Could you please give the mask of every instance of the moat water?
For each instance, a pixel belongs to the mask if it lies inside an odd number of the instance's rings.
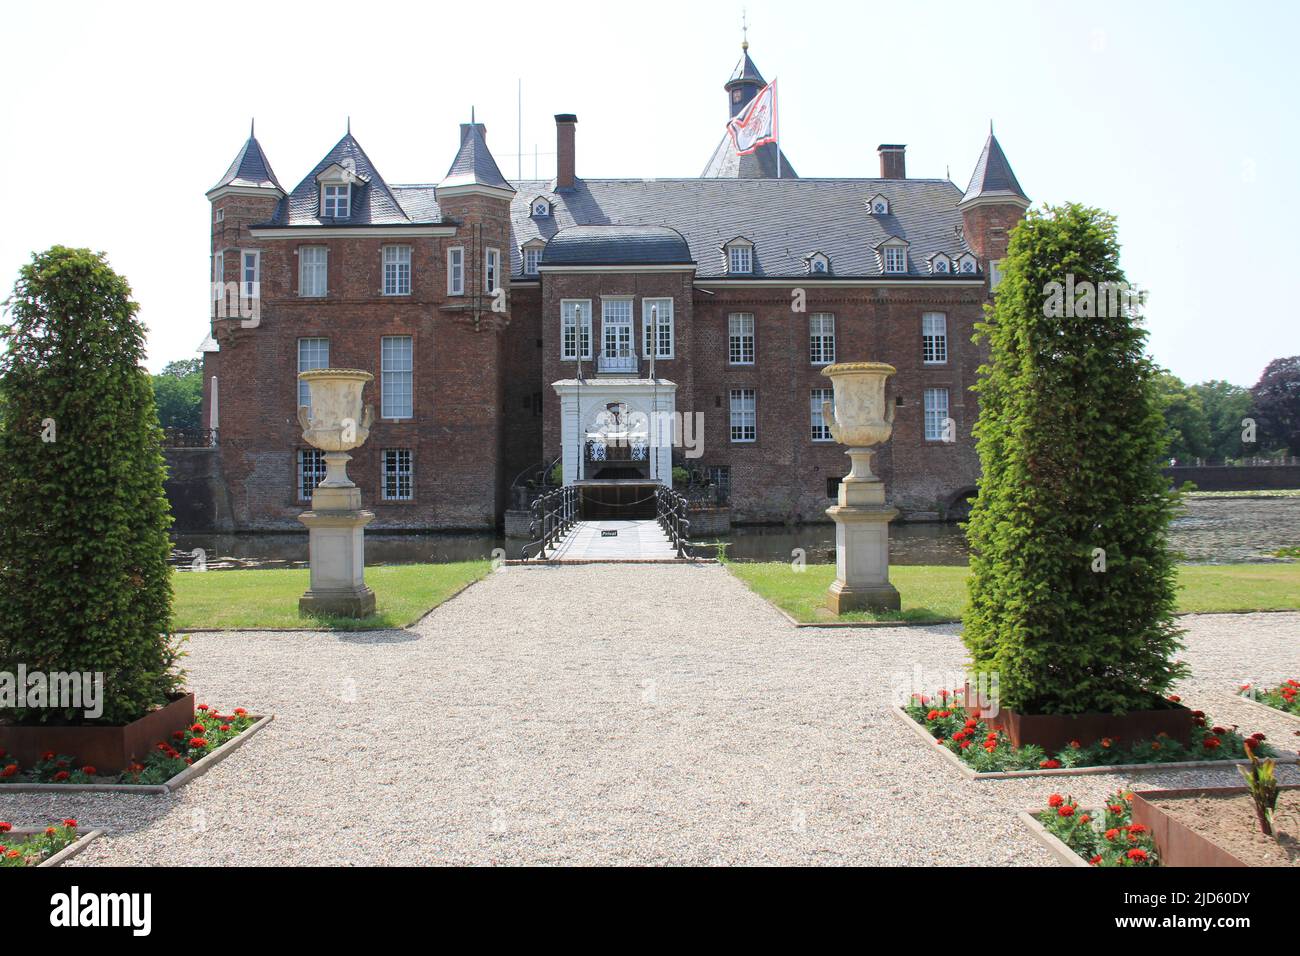
[[[1300,497],[1225,497],[1188,499],[1184,512],[1171,527],[1171,545],[1190,563],[1236,563],[1272,560],[1270,553],[1282,547],[1300,545]],[[306,566],[308,549],[306,533],[254,533],[234,535],[183,535],[175,539],[174,564],[190,566],[196,549],[202,549],[208,568]],[[725,543],[730,559],[740,561],[790,561],[800,549],[809,563],[833,563],[834,528],[833,524],[736,528],[729,535],[702,537],[696,543],[695,554],[705,557],[716,556],[718,543]],[[441,562],[491,558],[495,549],[504,549],[505,557],[516,558],[523,541],[471,534],[393,534],[371,531],[366,536],[366,565]],[[903,523],[891,526],[891,562],[901,565],[962,565],[969,556],[963,531],[957,524]]]

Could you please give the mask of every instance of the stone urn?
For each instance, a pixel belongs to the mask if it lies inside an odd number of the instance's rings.
[[[300,600],[300,611],[362,617],[374,613],[375,595],[364,583],[364,527],[375,518],[373,512],[362,510],[360,489],[347,477],[346,464],[351,458],[348,452],[366,442],[373,417],[373,407],[363,403],[363,388],[374,379],[372,373],[351,369],[319,369],[299,373],[299,379],[308,385],[311,405],[297,408],[304,441],[325,453],[326,476],[312,492],[312,509],[298,517],[309,530],[310,587]]]
[[[890,439],[895,411],[886,401],[886,381],[897,370],[882,362],[840,363],[826,367],[821,373],[832,381],[834,402],[823,402],[823,415],[835,441],[847,445],[852,470],[840,483],[837,504],[826,511],[836,524],[836,579],[828,591],[828,604],[837,614],[864,609],[899,610],[901,597],[889,581],[888,523],[899,513],[885,504],[884,482],[872,473],[870,463],[876,447]]]

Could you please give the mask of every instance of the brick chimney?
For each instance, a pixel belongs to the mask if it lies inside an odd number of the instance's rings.
[[[556,191],[572,190],[575,186],[576,173],[575,168],[575,130],[577,119],[575,114],[556,114],[555,118],[557,129],[557,164]]]
[[[906,178],[905,155],[905,145],[887,144],[881,144],[878,149],[880,160],[881,178],[902,180]]]

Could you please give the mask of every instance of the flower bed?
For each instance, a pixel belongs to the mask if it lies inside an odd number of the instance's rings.
[[[1101,867],[1151,867],[1160,865],[1155,845],[1148,827],[1132,822],[1131,792],[1118,791],[1107,798],[1105,809],[1095,813],[1081,810],[1073,797],[1054,794],[1049,798],[1047,808],[1032,815],[1043,829],[1091,865]]]
[[[1015,748],[1005,733],[990,728],[984,721],[971,717],[960,703],[960,695],[942,690],[936,698],[915,694],[902,709],[906,715],[924,728],[934,740],[976,773],[996,773],[1012,771],[1045,771],[1117,766],[1246,759],[1245,744],[1247,740],[1255,742],[1262,757],[1274,754],[1259,733],[1244,737],[1234,728],[1212,726],[1203,712],[1193,711],[1194,723],[1189,744],[1185,746],[1164,734],[1150,740],[1123,742],[1116,738],[1105,738],[1085,745],[1078,741],[1052,754],[1033,744]]]
[[[61,823],[48,827],[42,832],[28,834],[15,833],[12,825],[6,822],[0,822],[0,867],[15,867],[38,866],[78,841],[79,837],[76,819],[65,819]]]
[[[1282,711],[1293,716],[1300,717],[1300,682],[1292,678],[1275,688],[1263,690],[1255,688],[1249,684],[1241,685],[1239,694],[1248,699]]]
[[[35,764],[25,768],[0,750],[0,784],[101,785],[123,784],[132,785],[162,785],[252,727],[257,720],[243,708],[236,708],[231,714],[222,715],[205,704],[198,704],[195,722],[187,731],[176,731],[169,741],[159,741],[143,761],[134,763],[119,774],[101,774],[94,766],[82,765],[72,756],[48,752]]]

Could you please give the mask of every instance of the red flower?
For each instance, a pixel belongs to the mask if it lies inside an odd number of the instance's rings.
[[[1216,726],[1211,729],[1211,733],[1218,735],[1223,735],[1227,733],[1226,728],[1220,726]]]
[[[1176,695],[1169,695],[1167,699],[1171,702],[1176,703],[1181,702],[1181,696],[1174,694]]]
[[[970,740],[962,740],[960,743],[960,748],[964,750],[969,748],[972,745]]]
[[[232,728],[230,724],[222,724],[219,729],[223,732],[229,732]]]
[[[1057,760],[1053,759],[1046,759],[1041,761],[1039,765],[1041,769],[1057,769],[1061,767],[1061,763]]]
[[[1076,808],[1072,805],[1067,804],[1062,806],[1058,810],[1058,815],[1067,818],[1073,816]]]
[[[77,827],[77,820],[73,818],[70,818],[63,820],[63,826],[74,829]]]
[[[197,705],[197,709],[201,711],[206,711],[210,708],[206,703],[202,703]]]
[[[1203,747],[1208,750],[1214,750],[1220,747],[1222,742],[1217,736],[1206,737],[1203,743]]]
[[[1108,809],[1113,813],[1118,815],[1122,813],[1123,809],[1122,805],[1109,805]]]
[[[247,713],[246,709],[240,707],[236,707],[233,712],[237,716],[244,717]]]
[[[978,725],[978,721],[974,719],[968,719],[965,723],[965,728],[971,730],[976,729]]]
[[[1095,866],[1099,865],[1103,857],[1099,854],[1092,857],[1089,861],[1091,865]]]
[[[1145,850],[1138,848],[1133,848],[1128,851],[1126,855],[1128,858],[1137,862],[1143,862],[1147,860],[1148,856]]]
[[[1069,743],[1069,747],[1076,750],[1081,749],[1081,745],[1080,741],[1076,740],[1071,740]]]
[[[11,850],[5,855],[11,859],[16,859],[21,856],[20,852],[16,850]]]
[[[1263,741],[1267,739],[1263,733],[1255,732],[1257,733],[1252,734],[1250,739],[1258,741]]]
[[[9,764],[0,771],[0,778],[6,778],[15,776],[19,769],[18,764]]]
[[[208,747],[208,741],[201,737],[194,737],[189,741],[189,745],[191,748],[200,749]]]
[[[1113,841],[1120,833],[1119,829],[1115,828],[1112,828],[1105,831],[1104,838],[1109,841]]]
[[[90,765],[88,765],[82,768],[82,773],[88,776],[95,776],[97,773],[97,768]]]
[[[931,709],[927,714],[927,719],[932,721],[938,719],[939,714],[939,710]]]
[[[184,732],[179,730],[172,733],[172,737],[179,740],[184,738]]]
[[[0,822],[0,833],[5,833],[10,832],[13,828],[11,823],[5,822]]]
[[[204,725],[200,723],[195,723],[190,729],[192,733],[197,734],[202,734],[206,729]]]
[[[1109,749],[1113,743],[1113,739],[1109,737],[1103,737],[1100,742],[1101,747],[1104,749]]]
[[[1091,822],[1091,816],[1085,813],[1079,819],[1080,824],[1086,824]]]
[[[1130,824],[1127,829],[1131,835],[1145,833],[1148,829],[1145,825],[1139,824]]]
[[[48,827],[45,831],[45,836],[53,836],[56,834],[56,830],[52,827]]]
[[[1049,797],[1048,806],[1052,808],[1058,808],[1064,804],[1064,798],[1058,794],[1053,794]]]
[[[56,782],[63,782],[70,778],[70,774],[66,771],[60,771],[54,775],[53,780]]]
[[[45,752],[42,757],[42,761],[48,761],[53,760],[55,756],[54,752]]]

